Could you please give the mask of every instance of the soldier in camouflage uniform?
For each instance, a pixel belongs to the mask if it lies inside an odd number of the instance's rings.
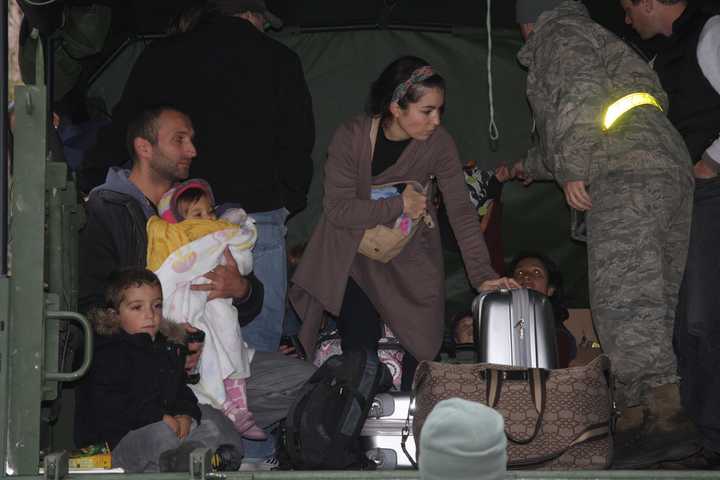
[[[578,1],[518,0],[518,19],[527,42],[517,56],[528,69],[527,94],[537,125],[537,140],[524,161],[516,166],[516,174],[534,179],[553,179],[563,188],[569,207],[586,214],[591,309],[602,346],[613,362],[619,407],[642,413],[637,427],[670,432],[683,420],[677,385],[679,380],[672,345],[673,320],[688,247],[693,183],[692,166],[684,141],[666,117],[667,97],[652,69],[620,39],[591,20],[585,7]],[[607,129],[603,124],[608,107],[633,92],[650,94],[657,102],[628,109]],[[536,10],[535,20],[520,18],[526,10]]]

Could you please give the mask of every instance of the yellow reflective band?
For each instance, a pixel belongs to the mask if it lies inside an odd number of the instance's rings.
[[[628,111],[636,107],[643,105],[652,105],[662,111],[662,108],[655,98],[651,95],[647,93],[633,93],[628,95],[627,95],[616,101],[607,109],[604,117],[603,126],[604,130],[609,130],[616,121],[624,114]]]

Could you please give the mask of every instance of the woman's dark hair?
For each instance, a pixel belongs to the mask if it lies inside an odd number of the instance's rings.
[[[569,313],[565,304],[562,275],[556,263],[550,258],[542,253],[529,251],[531,252],[523,252],[514,257],[510,263],[507,270],[507,276],[512,277],[517,266],[523,259],[532,258],[539,260],[543,265],[548,277],[548,286],[553,287],[554,293],[549,297],[557,320],[561,322],[565,320],[569,317]]]
[[[403,56],[394,61],[386,67],[380,75],[371,85],[370,93],[366,105],[366,113],[371,116],[380,116],[383,120],[390,115],[389,109],[395,89],[402,83],[408,80],[413,72],[421,67],[430,65],[427,61],[415,56]],[[422,90],[426,88],[437,88],[445,92],[445,82],[442,76],[436,73],[426,79],[410,86],[405,95],[399,99],[398,103],[401,108],[405,109],[409,104],[417,102],[422,96]]]

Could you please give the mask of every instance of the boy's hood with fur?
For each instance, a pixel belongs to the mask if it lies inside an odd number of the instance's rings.
[[[98,310],[91,315],[93,327],[97,335],[102,336],[110,336],[119,333],[121,329],[119,318],[106,310]],[[169,342],[181,344],[185,343],[186,332],[182,325],[167,320],[162,318],[159,327],[159,332],[168,339]]]

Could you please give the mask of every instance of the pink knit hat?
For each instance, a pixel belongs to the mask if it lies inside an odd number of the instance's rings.
[[[190,179],[176,185],[165,193],[161,198],[157,206],[159,215],[165,220],[170,223],[177,223],[185,219],[178,210],[177,200],[180,195],[186,191],[192,189],[198,189],[203,191],[209,198],[212,205],[216,204],[210,185],[204,180],[200,179]]]

